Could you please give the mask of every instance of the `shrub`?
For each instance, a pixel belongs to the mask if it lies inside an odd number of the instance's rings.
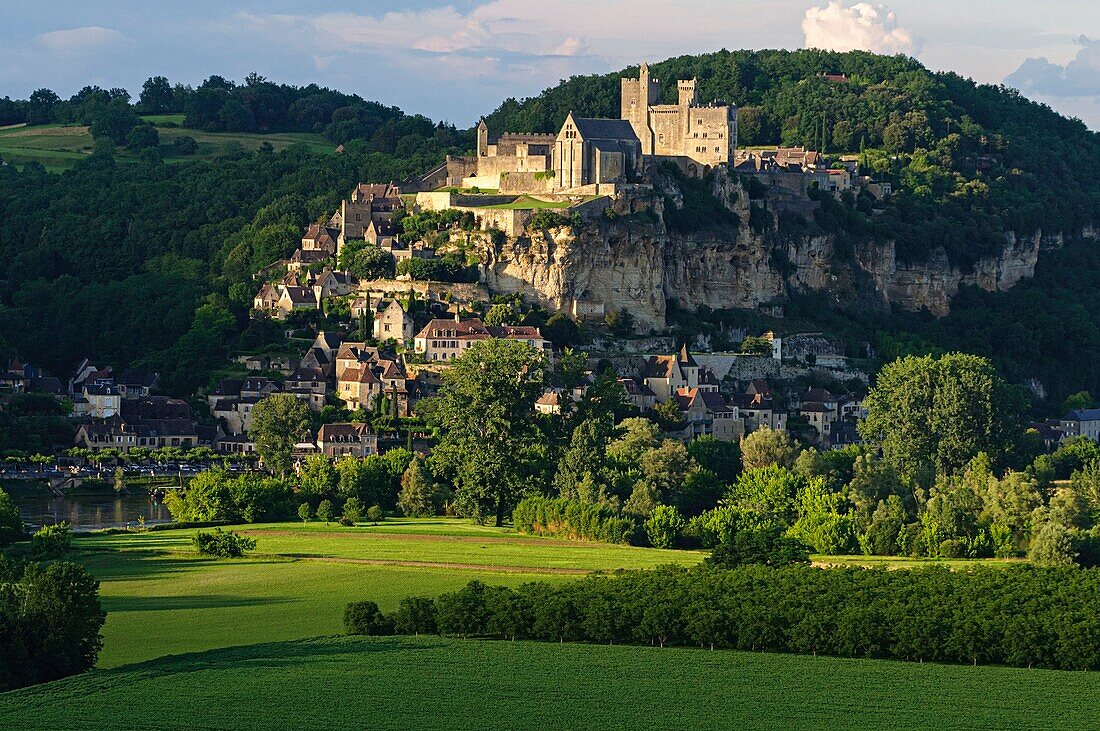
[[[33,535],[31,541],[31,551],[33,556],[38,559],[57,558],[64,554],[71,547],[72,537],[72,530],[68,523],[63,522],[58,524],[44,526]]]
[[[678,543],[685,526],[685,521],[676,508],[671,506],[661,505],[654,509],[644,524],[645,532],[651,546],[655,548],[670,549],[675,547]]]
[[[552,499],[540,496],[521,499],[513,513],[513,522],[518,531],[529,533],[570,538],[578,540],[591,540],[612,543],[632,543],[637,526],[633,520],[617,516],[615,512],[606,506],[562,498]]]
[[[394,633],[394,620],[383,614],[377,604],[373,600],[347,603],[344,615],[344,622],[346,633],[350,635],[389,635]]]
[[[326,499],[321,501],[317,508],[316,515],[318,519],[323,521],[326,523],[331,523],[335,517],[335,508],[331,500]]]
[[[383,509],[378,505],[373,505],[366,511],[367,520],[373,523],[381,522],[386,518]]]
[[[198,143],[193,137],[185,135],[177,137],[173,144],[176,153],[182,155],[194,155],[198,150]]]
[[[246,536],[241,536],[231,531],[227,532],[216,527],[212,532],[198,531],[193,538],[193,543],[200,554],[224,558],[241,558],[246,551],[253,550],[257,545],[255,540]]]
[[[309,522],[312,516],[312,508],[308,502],[303,502],[299,507],[297,513],[300,519],[304,522]]]

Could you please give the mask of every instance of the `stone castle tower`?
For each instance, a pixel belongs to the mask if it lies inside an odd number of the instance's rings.
[[[678,100],[676,104],[660,104],[660,82],[651,76],[648,64],[642,62],[638,78],[621,78],[621,118],[630,122],[641,143],[643,155],[687,159],[687,171],[693,174],[703,174],[715,165],[731,162],[736,144],[736,106],[719,103],[704,105],[699,103],[696,79],[677,81]]]
[[[641,142],[643,155],[654,155],[652,135],[648,125],[648,110],[660,103],[660,89],[658,80],[650,76],[648,64],[643,62],[640,69],[639,79],[621,78],[621,118],[630,122]]]

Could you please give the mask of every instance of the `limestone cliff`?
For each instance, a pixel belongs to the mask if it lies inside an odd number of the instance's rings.
[[[979,260],[970,272],[950,263],[943,249],[934,250],[928,260],[917,263],[899,261],[892,242],[865,244],[843,253],[832,235],[784,237],[773,227],[749,227],[751,203],[744,191],[720,169],[713,182],[712,194],[740,219],[742,224],[689,233],[672,230],[665,224],[664,205],[683,206],[683,197],[672,179],[655,177],[652,187],[623,192],[607,203],[608,211],[589,206],[578,225],[525,233],[517,237],[499,237],[483,251],[483,279],[493,292],[519,293],[550,308],[571,311],[576,301],[602,304],[606,311],[627,309],[641,327],[664,327],[666,300],[675,300],[683,308],[753,308],[765,305],[782,305],[797,291],[828,292],[836,306],[882,308],[893,305],[910,310],[924,309],[941,316],[949,311],[951,300],[962,285],[976,285],[989,291],[1003,290],[1032,275],[1041,249],[1060,246],[1060,237],[1009,238],[999,255]]]

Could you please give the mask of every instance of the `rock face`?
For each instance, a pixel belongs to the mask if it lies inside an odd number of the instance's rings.
[[[664,204],[682,206],[683,197],[669,179],[654,179],[654,187],[621,193],[604,213],[589,206],[580,224],[500,238],[484,247],[483,281],[494,292],[518,293],[549,308],[573,312],[575,301],[601,303],[606,311],[628,310],[641,327],[660,328],[665,326],[666,300],[675,300],[681,308],[751,308],[785,303],[793,292],[825,292],[838,307],[926,309],[938,316],[945,315],[961,285],[975,285],[989,291],[1004,290],[1033,275],[1040,250],[1061,246],[1060,236],[1010,237],[1000,255],[979,260],[970,272],[949,263],[944,249],[935,249],[926,261],[916,263],[899,261],[892,242],[867,244],[842,253],[832,235],[783,237],[772,227],[758,233],[748,225],[752,204],[740,186],[718,169],[711,192],[743,222],[716,230],[685,233],[670,230],[664,223]]]

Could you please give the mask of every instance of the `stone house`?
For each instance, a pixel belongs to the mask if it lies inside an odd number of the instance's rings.
[[[688,439],[700,436],[710,436],[723,441],[739,441],[746,431],[737,406],[728,402],[716,391],[707,391],[695,388],[679,388],[673,398],[683,413],[686,424],[682,437]]]
[[[325,268],[314,281],[312,288],[316,299],[318,303],[327,298],[345,296],[357,290],[359,282],[355,276],[345,272],[338,272]]]
[[[275,317],[284,318],[292,312],[299,310],[316,310],[319,306],[314,290],[308,287],[288,285],[283,285],[280,290],[280,296],[275,305]]]
[[[351,423],[335,423],[322,425],[318,432],[316,439],[317,449],[327,457],[334,458],[349,456],[360,458],[372,455],[378,454],[378,442],[377,435],[371,431],[368,424],[353,422]]]
[[[624,389],[631,404],[641,412],[648,412],[656,403],[656,397],[652,390],[647,386],[632,378],[618,378],[617,381]]]
[[[1100,441],[1100,409],[1079,409],[1071,411],[1061,419],[1061,427],[1066,438],[1071,437],[1082,436],[1094,441]]]
[[[394,299],[380,300],[375,307],[373,322],[373,337],[380,342],[391,339],[404,343],[413,339],[413,319],[405,310],[398,300]]]

